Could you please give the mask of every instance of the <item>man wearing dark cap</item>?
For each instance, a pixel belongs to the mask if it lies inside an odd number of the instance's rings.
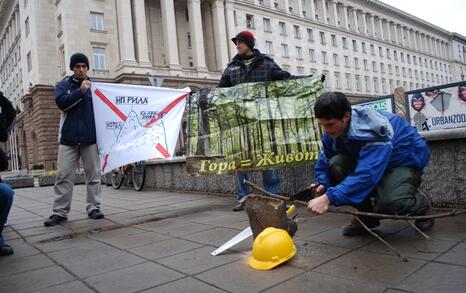
[[[283,70],[274,62],[272,58],[262,53],[257,49],[255,49],[255,39],[253,34],[248,31],[242,31],[231,40],[235,43],[238,53],[228,65],[223,74],[218,87],[231,87],[241,83],[254,82],[261,82],[283,80],[292,77],[288,72]],[[266,170],[262,172],[264,186],[267,191],[278,194],[280,185],[280,178],[277,170]],[[238,202],[246,195],[250,192],[249,186],[243,182],[250,179],[247,173],[237,172],[237,189],[238,193],[237,198]],[[239,204],[233,208],[233,211],[239,211],[243,209]]]
[[[92,97],[90,89],[91,81],[87,74],[89,67],[89,62],[87,56],[81,53],[74,53],[70,59],[70,68],[74,74],[70,77],[58,83],[55,88],[55,96],[56,104],[62,112],[59,136],[60,143],[58,152],[57,167],[58,171],[54,188],[55,196],[53,206],[53,214],[44,222],[44,226],[55,226],[66,220],[70,209],[76,170],[79,164],[79,159],[82,159],[84,167],[87,187],[86,211],[90,219],[100,219],[104,217],[100,209],[101,196],[100,181],[100,166],[96,140],[96,135]]]

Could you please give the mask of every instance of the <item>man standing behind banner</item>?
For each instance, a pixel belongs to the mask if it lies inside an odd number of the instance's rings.
[[[232,40],[236,46],[238,54],[234,57],[225,70],[220,80],[219,87],[231,87],[241,83],[254,82],[260,82],[282,80],[287,79],[291,76],[288,72],[283,70],[274,62],[272,58],[262,53],[258,50],[254,48],[255,44],[255,39],[253,34],[248,31],[242,31],[235,36]],[[262,174],[264,186],[267,191],[278,194],[280,185],[280,178],[277,170],[264,170]],[[248,194],[250,190],[249,186],[244,183],[244,180],[249,180],[248,174],[239,171],[237,174],[237,192],[238,190],[237,201],[239,202],[241,198]],[[239,211],[243,210],[242,206],[238,204],[233,209],[233,211]]]
[[[81,53],[74,53],[70,59],[70,69],[75,73],[70,77],[58,83],[55,88],[55,102],[62,112],[60,135],[60,143],[58,153],[57,165],[58,171],[54,188],[55,197],[53,205],[53,213],[48,220],[44,222],[44,226],[55,226],[66,220],[70,209],[76,169],[79,164],[79,159],[83,159],[87,187],[86,210],[89,218],[100,219],[105,216],[100,210],[101,185],[100,180],[100,166],[96,139],[96,135],[92,97],[90,89],[91,85],[90,79],[87,75],[89,68],[88,57]]]

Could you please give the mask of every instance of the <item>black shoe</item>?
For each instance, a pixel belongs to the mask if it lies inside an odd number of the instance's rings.
[[[12,255],[14,252],[12,248],[8,245],[4,244],[5,245],[0,246],[0,256],[5,256]]]
[[[53,215],[49,217],[49,219],[44,222],[44,225],[47,226],[54,226],[58,225],[62,222],[68,220],[66,219],[68,218],[57,215]]]
[[[342,232],[343,236],[354,236],[363,235],[367,233],[369,233],[359,222],[355,217],[347,226],[343,227],[343,228]],[[376,227],[380,225],[380,221],[378,219],[374,218],[368,218],[363,220],[364,224],[369,228],[371,229]]]
[[[234,206],[232,210],[236,212],[237,211],[243,211],[244,209],[242,205],[240,204],[236,205],[235,208]]]
[[[104,214],[98,209],[96,209],[92,210],[92,211],[88,213],[88,217],[92,219],[100,219],[104,218]]]

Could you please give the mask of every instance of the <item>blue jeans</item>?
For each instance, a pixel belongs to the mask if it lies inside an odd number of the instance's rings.
[[[2,236],[2,232],[5,224],[6,223],[9,212],[12,205],[14,192],[9,185],[8,185],[4,183],[0,183],[0,246],[4,245],[4,240]]]
[[[278,194],[280,187],[280,178],[278,170],[270,169],[272,170],[266,170],[262,171],[263,184],[265,189],[269,192],[273,193]],[[238,190],[237,200],[238,202],[245,196],[250,193],[250,189],[249,185],[245,184],[243,180],[249,180],[249,173],[237,172],[237,192]]]

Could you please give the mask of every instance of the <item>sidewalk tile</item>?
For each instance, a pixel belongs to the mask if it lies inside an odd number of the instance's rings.
[[[182,236],[181,238],[197,242],[208,245],[217,246],[217,247],[223,244],[239,233],[241,231],[227,228],[215,228],[208,230],[194,233]]]
[[[297,253],[293,260],[290,261],[290,265],[304,270],[309,270],[321,264],[348,252],[349,249],[337,247],[332,246],[315,242],[305,240],[295,239],[294,242],[297,248]]]
[[[151,222],[136,226],[135,227],[146,230],[155,232],[159,234],[163,234],[174,237],[177,237],[202,231],[214,228],[212,226],[208,225],[189,222],[185,221],[181,218],[182,219],[169,219],[158,221]]]
[[[0,277],[29,271],[34,270],[39,268],[48,267],[54,265],[54,264],[46,255],[40,254],[30,256],[20,257],[14,255],[2,257],[0,259]],[[0,289],[1,292],[1,286]]]
[[[437,258],[436,261],[466,266],[466,241],[463,241],[454,247],[449,251]]]
[[[128,251],[144,258],[153,260],[170,256],[180,253],[198,248],[204,245],[184,240],[172,238],[173,239],[169,239],[160,241],[144,246],[130,249]]]
[[[80,281],[73,281],[71,282],[62,284],[50,287],[48,287],[38,291],[34,291],[34,293],[90,293],[94,292],[94,291],[90,289]]]
[[[141,233],[130,235],[120,234],[122,235],[116,235],[112,237],[105,236],[100,238],[101,235],[97,234],[92,234],[91,238],[101,241],[121,249],[129,249],[144,246],[156,242],[168,239],[170,237],[151,232],[145,232],[141,230],[139,231],[143,233]]]
[[[365,245],[374,241],[377,241],[375,237],[371,235],[363,235],[355,237],[346,237],[342,235],[342,230],[339,228],[334,228],[312,236],[306,238],[311,241],[330,245],[339,247],[353,249]]]
[[[148,293],[178,293],[182,292],[197,293],[220,293],[225,291],[214,287],[193,278],[189,277],[188,278],[184,278],[180,280],[174,281],[165,285],[160,286],[143,291],[141,292]]]

